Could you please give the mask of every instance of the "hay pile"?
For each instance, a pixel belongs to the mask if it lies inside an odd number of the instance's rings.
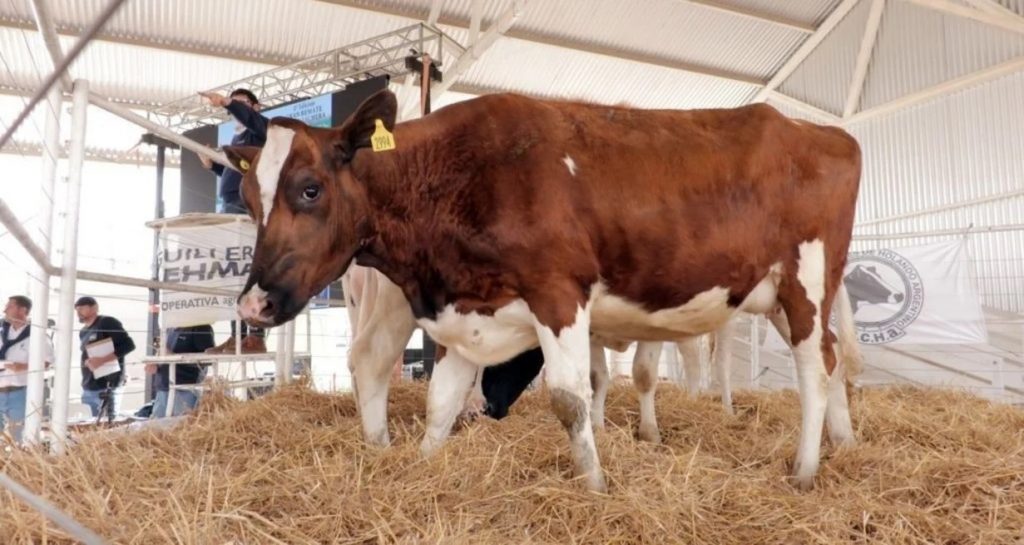
[[[383,451],[364,445],[351,397],[322,395],[297,386],[244,405],[224,398],[208,399],[200,413],[176,431],[90,436],[67,457],[50,459],[21,452],[2,462],[7,473],[113,542],[122,543],[594,543],[1014,543],[1024,537],[1024,412],[961,394],[929,390],[893,389],[863,391],[856,398],[855,425],[861,445],[834,454],[828,447],[815,492],[798,493],[784,480],[795,451],[800,406],[794,393],[737,393],[738,416],[726,416],[711,397],[691,400],[675,387],[661,386],[657,403],[665,446],[655,446],[634,441],[638,409],[630,386],[616,385],[608,396],[609,429],[597,437],[610,488],[609,496],[584,493],[579,484],[565,482],[571,471],[566,436],[548,409],[546,392],[527,393],[503,422],[484,420],[456,430],[448,446],[436,458],[422,462],[416,449],[423,432],[424,386],[400,383],[392,391],[390,427],[395,445]],[[68,542],[61,531],[7,493],[0,493],[0,543]]]

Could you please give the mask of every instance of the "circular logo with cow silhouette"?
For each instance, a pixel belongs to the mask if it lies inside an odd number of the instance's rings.
[[[920,275],[911,262],[901,255],[891,250],[884,249],[850,254],[843,277],[851,302],[860,342],[867,344],[886,344],[906,335],[906,328],[919,317],[924,301],[924,286]]]

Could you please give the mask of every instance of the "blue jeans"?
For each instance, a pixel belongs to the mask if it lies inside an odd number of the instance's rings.
[[[102,402],[100,395],[104,390],[83,390],[82,395],[82,403],[90,407],[93,418],[98,416],[101,408]],[[107,414],[116,419],[120,405],[123,389],[120,387],[111,389],[112,395],[111,401],[107,408],[108,410]]]
[[[9,427],[9,432],[17,444],[21,442],[23,426],[25,418],[26,408],[26,387],[21,387],[6,391],[0,392],[0,433],[4,433],[5,427]]]
[[[171,416],[180,416],[189,412],[194,409],[198,401],[196,392],[185,390],[177,390],[175,394],[174,407]],[[165,417],[169,393],[168,391],[157,391],[154,399],[150,418],[161,418]]]

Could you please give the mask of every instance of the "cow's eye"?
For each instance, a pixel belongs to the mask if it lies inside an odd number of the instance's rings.
[[[321,189],[318,185],[310,185],[305,187],[302,194],[304,199],[311,202],[316,200],[320,197]]]

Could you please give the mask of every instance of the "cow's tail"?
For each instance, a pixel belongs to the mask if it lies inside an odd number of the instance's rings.
[[[835,306],[838,320],[838,346],[839,368],[845,373],[844,378],[848,389],[852,384],[853,380],[863,371],[864,364],[858,341],[853,309],[844,283],[840,281],[836,296]]]

